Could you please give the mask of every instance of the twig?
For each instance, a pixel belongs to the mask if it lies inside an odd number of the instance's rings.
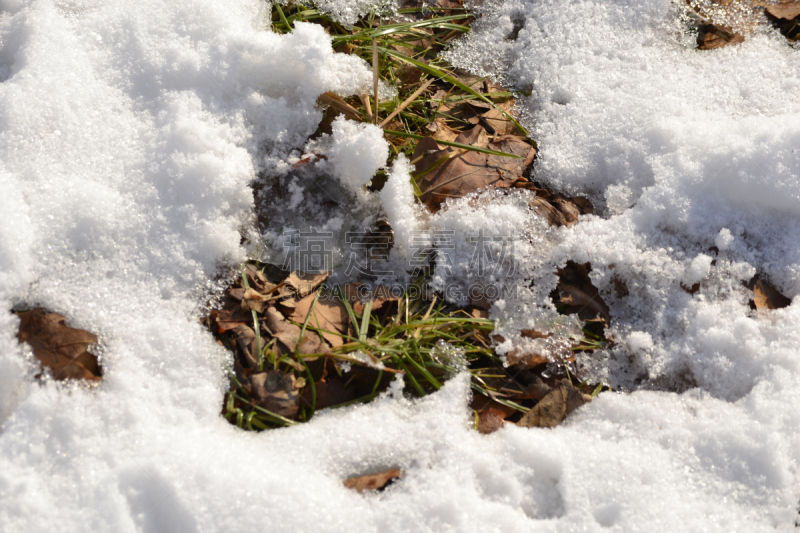
[[[434,82],[434,78],[430,78],[421,86],[410,96],[404,101],[385,119],[380,123],[380,127],[383,127],[389,123],[390,121],[407,107]]]

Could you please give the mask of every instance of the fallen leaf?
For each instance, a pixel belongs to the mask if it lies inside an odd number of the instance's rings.
[[[514,186],[521,186],[536,193],[534,197],[528,201],[529,206],[540,216],[546,219],[550,225],[558,226],[571,225],[577,222],[580,215],[587,214],[593,214],[593,207],[591,203],[588,199],[581,197],[566,197],[556,194],[551,194],[548,190],[541,189],[530,183],[521,182]]]
[[[473,318],[484,319],[488,319],[489,317],[489,313],[487,310],[480,308],[475,307],[470,313],[470,314]]]
[[[315,410],[323,409],[328,407],[338,405],[350,401],[355,400],[357,396],[353,387],[345,385],[346,381],[337,375],[333,375],[325,380],[316,382],[314,386],[316,397]],[[303,399],[310,405],[313,399],[312,392],[310,387],[306,387],[303,391]]]
[[[698,47],[703,50],[707,50],[719,48],[732,44],[737,44],[745,41],[745,37],[726,28],[712,24],[708,24],[700,28],[698,36]]]
[[[378,311],[387,303],[398,301],[401,297],[395,294],[390,288],[384,285],[379,285],[374,287],[370,295],[372,302],[372,311]]]
[[[782,294],[769,283],[759,278],[759,276],[755,276],[747,285],[755,294],[751,302],[751,306],[759,310],[772,310],[786,307],[791,304],[791,300]]]
[[[267,277],[258,266],[251,263],[245,263],[245,273],[251,286],[258,288],[263,288],[267,281]]]
[[[577,408],[591,401],[591,397],[583,394],[574,387],[565,383],[561,383],[544,397],[516,423],[522,427],[554,427],[559,424]]]
[[[311,293],[314,289],[328,278],[330,274],[329,272],[324,272],[311,274],[307,274],[299,272],[292,272],[284,281],[285,285],[292,288],[296,294],[298,298],[302,298]]]
[[[552,362],[549,358],[539,353],[516,349],[513,349],[505,354],[507,365],[522,368],[529,369],[544,364]]]
[[[301,332],[301,328],[288,322],[280,312],[274,307],[268,307],[264,314],[264,318],[265,324],[273,336],[281,342],[286,349],[277,350],[282,354],[293,354],[297,348]],[[307,330],[303,336],[299,351],[302,354],[314,354],[327,352],[329,348],[326,343],[320,340],[319,336],[314,332]]]
[[[477,412],[485,411],[491,409],[503,413],[503,418],[507,418],[518,411],[514,408],[503,404],[493,399],[478,391],[473,391],[472,398],[469,404],[470,408]]]
[[[242,357],[242,363],[245,368],[256,368],[258,365],[258,361],[260,350],[265,344],[265,339],[261,338],[261,347],[256,346],[256,337],[255,332],[249,325],[241,324],[233,329],[233,334],[240,349]]]
[[[242,295],[241,304],[243,310],[248,311],[252,310],[258,313],[263,313],[265,304],[266,304],[267,300],[264,295],[253,289],[246,289]]]
[[[458,198],[475,191],[489,187],[510,187],[525,171],[532,161],[536,150],[515,136],[505,136],[491,143],[483,127],[476,126],[466,132],[461,133],[454,142],[519,155],[520,159],[499,156],[466,150],[457,150],[451,147],[440,150],[433,139],[427,138],[420,141],[413,156],[416,174],[422,175],[418,183],[421,193],[420,200],[433,210],[448,198]]]
[[[591,281],[589,274],[591,267],[590,263],[578,264],[569,260],[564,268],[558,270],[559,280],[558,286],[560,301],[566,314],[577,314],[583,321],[599,316],[610,323],[610,316],[608,307],[600,296],[598,291]]]
[[[215,326],[218,333],[223,333],[234,329],[238,326],[252,321],[252,316],[250,312],[243,311],[238,301],[234,309],[226,308],[211,311],[210,316],[211,323]]]
[[[392,468],[378,473],[349,478],[344,481],[345,487],[361,492],[372,490],[382,490],[396,479],[400,479],[405,476],[401,469],[397,468]]]
[[[789,2],[766,6],[766,12],[776,18],[781,19],[790,20],[800,16],[800,1],[793,2]]]
[[[349,317],[344,306],[337,300],[319,298],[314,306],[307,325],[332,332],[348,334]],[[312,293],[297,302],[294,309],[289,316],[292,321],[302,324],[306,322],[310,309],[317,293]],[[333,333],[320,332],[333,348],[341,346],[344,342],[342,337]]]
[[[101,380],[101,371],[97,357],[88,351],[89,346],[97,343],[97,336],[85,330],[70,327],[65,324],[66,318],[59,314],[50,312],[43,308],[36,308],[27,312],[19,313],[20,324],[17,336],[19,342],[27,342],[31,347],[36,358],[40,361],[42,368],[51,367],[53,378],[57,380],[70,379],[85,379],[95,381]]]
[[[502,428],[505,424],[504,419],[506,415],[501,411],[491,408],[488,409],[479,411],[477,411],[478,417],[477,431],[483,434],[489,434]]]
[[[534,400],[538,401],[545,397],[552,389],[538,376],[534,376],[536,377],[525,387],[525,394]]]
[[[294,375],[274,370],[269,370],[253,374],[249,378],[251,386],[251,393],[259,405],[269,411],[288,418],[295,417],[299,409],[300,398],[296,379]]]
[[[434,140],[439,140],[449,142],[454,142],[457,137],[458,137],[459,133],[448,126],[444,118],[439,118],[427,124],[426,129],[431,132]],[[438,144],[436,148],[438,151]]]

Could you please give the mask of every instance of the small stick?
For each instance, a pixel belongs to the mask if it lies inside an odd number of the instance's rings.
[[[373,63],[373,84],[375,103],[374,113],[373,117],[373,121],[377,124],[378,116],[378,110],[379,98],[378,94],[379,82],[378,55],[377,42],[375,38],[372,39]]]
[[[405,109],[409,105],[433,83],[434,77],[428,80],[421,86],[410,96],[404,101],[385,119],[380,123],[380,127],[383,127],[387,124],[396,116]]]
[[[373,113],[372,114],[371,103],[370,98],[368,94],[362,94],[358,96],[365,108],[369,123],[370,122],[374,122]]]

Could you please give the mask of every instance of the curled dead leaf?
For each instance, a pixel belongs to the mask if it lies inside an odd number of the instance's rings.
[[[504,426],[505,422],[504,420],[506,416],[502,411],[492,408],[481,410],[482,411],[477,411],[478,417],[477,431],[483,434],[489,434],[500,429]]]
[[[782,294],[774,287],[764,280],[759,278],[759,276],[754,276],[746,286],[754,292],[754,296],[751,302],[751,307],[760,310],[772,310],[786,307],[791,304],[791,300]]]
[[[264,345],[264,339],[262,338],[260,347],[256,345],[256,336],[254,330],[246,324],[238,324],[233,330],[234,335],[242,356],[242,361],[243,365],[249,368],[257,368],[260,350]]]
[[[344,481],[345,487],[361,492],[373,490],[381,490],[397,479],[401,479],[405,475],[400,468],[393,468],[388,470],[372,474],[349,478]]]
[[[709,24],[700,28],[697,41],[699,49],[708,50],[720,48],[728,45],[741,43],[745,41],[744,36],[725,27]]]
[[[563,307],[566,314],[576,314],[583,320],[590,320],[600,315],[606,322],[610,322],[609,309],[601,297],[598,290],[593,284],[589,276],[591,269],[590,263],[578,264],[572,261],[568,261],[565,267],[558,270],[559,280],[558,286],[560,303]]]
[[[800,16],[800,1],[793,2],[788,2],[771,5],[768,5],[765,9],[767,13],[778,19],[790,20]]]
[[[242,294],[241,303],[242,309],[246,311],[252,310],[258,313],[263,313],[267,298],[259,292],[253,289],[246,289]]]
[[[297,380],[294,375],[274,370],[268,370],[250,375],[251,394],[260,406],[269,411],[288,418],[293,418],[298,412],[300,399]]]
[[[30,345],[36,358],[40,361],[42,368],[47,367],[51,369],[53,378],[57,380],[72,379],[100,380],[102,374],[97,357],[88,351],[89,346],[97,343],[97,336],[85,330],[70,327],[65,324],[66,318],[59,314],[50,312],[43,308],[36,308],[30,311],[19,313],[20,324],[17,336],[19,342],[25,342]]]
[[[330,272],[311,273],[293,272],[283,281],[286,286],[291,288],[298,298],[302,298],[308,295],[330,276]]]
[[[582,393],[574,387],[566,383],[562,383],[549,392],[529,411],[516,424],[523,427],[555,427],[574,411],[581,406],[591,401],[591,397]]]
[[[509,188],[525,171],[532,161],[536,153],[535,149],[516,136],[504,136],[490,142],[485,130],[482,126],[477,126],[462,133],[454,140],[458,143],[518,155],[519,159],[448,147],[441,150],[433,139],[427,138],[420,141],[414,154],[415,171],[420,177],[418,184],[422,194],[419,199],[434,211],[448,198],[458,198],[475,191],[489,187]]]

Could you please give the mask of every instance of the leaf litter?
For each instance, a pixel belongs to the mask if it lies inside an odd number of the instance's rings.
[[[570,262],[556,272],[560,280],[551,298],[560,313],[576,315],[585,324],[581,341],[541,353],[512,351],[501,359],[492,348],[504,339],[491,335],[493,327],[478,301],[464,310],[444,304],[436,294],[413,300],[407,294],[387,296],[376,286],[367,298],[360,298],[357,281],[331,292],[325,285],[326,275],[283,271],[272,265],[249,262],[205,321],[221,342],[236,354],[223,414],[231,423],[255,431],[310,420],[315,410],[370,401],[387,389],[393,376],[400,376],[408,389],[420,396],[435,391],[458,368],[464,368],[472,377],[475,429],[487,434],[510,422],[529,427],[553,427],[608,386],[575,381],[574,352],[608,348],[615,341],[606,334],[612,316],[589,277],[592,265]],[[570,226],[595,210],[588,198],[565,196],[542,187],[532,174],[537,145],[510,112],[515,93],[493,81],[452,68],[440,55],[451,39],[467,32],[474,15],[455,2],[445,1],[430,9],[409,1],[388,21],[370,14],[349,29],[300,4],[273,7],[273,30],[286,33],[300,20],[324,25],[339,52],[358,55],[374,64],[376,77],[394,86],[393,96],[372,101],[368,95],[346,98],[330,93],[319,98],[328,109],[316,135],[330,133],[332,121],[342,114],[349,120],[380,124],[391,147],[390,161],[404,153],[414,165],[413,179],[419,202],[434,212],[449,198],[459,198],[487,188],[524,189],[535,192],[528,205],[552,226]],[[719,14],[738,10],[737,31],[748,24],[750,11],[730,2],[705,10],[698,4],[689,4],[697,19],[706,23],[699,35],[701,48],[717,48],[744,39]],[[756,308],[776,309],[787,301],[762,280],[752,284]],[[463,366],[433,355],[444,344],[462,354]],[[770,17],[785,20],[794,14],[792,5],[765,10]],[[556,340],[535,330],[523,330],[520,336],[545,343]],[[294,165],[302,170],[325,158],[311,156]],[[385,177],[378,174],[369,189],[380,190]],[[262,227],[270,227],[270,218],[261,212],[258,217]]]

